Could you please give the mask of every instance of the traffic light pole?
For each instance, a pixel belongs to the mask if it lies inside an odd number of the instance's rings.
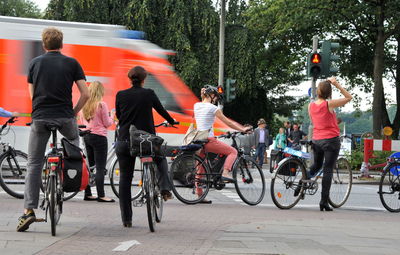
[[[312,76],[311,87],[311,96],[310,103],[316,100],[316,85],[317,77]],[[318,36],[314,35],[316,36],[313,36],[313,48],[312,50],[313,52],[317,52],[318,46]],[[308,133],[308,138],[310,142],[312,140],[313,132],[313,124],[310,118],[310,123]],[[312,153],[310,153],[310,163],[313,164],[314,162],[314,154]]]
[[[221,15],[220,26],[219,55],[219,73],[218,86],[220,86],[224,87],[224,55],[225,35],[225,28],[226,4],[226,0],[221,0]]]

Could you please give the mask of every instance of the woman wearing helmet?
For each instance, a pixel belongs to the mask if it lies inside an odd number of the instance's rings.
[[[245,133],[249,129],[228,119],[217,106],[220,96],[216,87],[210,86],[209,85],[201,89],[201,97],[202,101],[195,104],[194,107],[194,115],[198,131],[209,130],[208,143],[204,145],[205,151],[220,154],[228,156],[225,161],[222,176],[222,181],[229,182],[233,182],[233,180],[230,176],[230,171],[232,170],[232,166],[237,156],[237,152],[234,148],[223,142],[219,141],[214,137],[213,126],[216,117],[231,128]],[[202,189],[198,188],[197,191],[198,195],[201,195]],[[202,150],[201,155],[204,156],[204,152]]]

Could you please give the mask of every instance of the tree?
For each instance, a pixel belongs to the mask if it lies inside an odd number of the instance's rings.
[[[33,2],[29,0],[0,0],[0,15],[7,16],[21,17],[32,18],[39,18],[41,15],[40,11],[37,5]]]
[[[375,135],[380,134],[381,128],[386,125],[391,125],[387,112],[382,77],[387,71],[388,66],[384,60],[388,53],[388,40],[400,31],[400,17],[398,13],[400,9],[400,2],[395,0],[366,0],[356,1],[334,0],[297,1],[281,0],[252,0],[249,14],[251,18],[252,25],[260,28],[271,38],[286,39],[288,44],[292,45],[294,51],[310,48],[312,35],[317,35],[325,39],[336,37],[344,47],[342,51],[342,60],[341,73],[345,75],[349,83],[353,86],[361,86],[366,91],[373,91],[373,128]]]

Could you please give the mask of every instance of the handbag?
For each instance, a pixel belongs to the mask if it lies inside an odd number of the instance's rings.
[[[191,123],[183,139],[183,145],[188,145],[194,141],[197,140],[204,140],[208,138],[210,130],[205,130],[201,131],[197,130],[194,123]]]

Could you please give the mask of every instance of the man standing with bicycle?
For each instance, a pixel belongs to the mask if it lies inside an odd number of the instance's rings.
[[[33,59],[30,64],[28,74],[28,83],[30,96],[32,100],[32,121],[28,149],[28,161],[27,174],[25,180],[24,207],[24,213],[19,219],[19,223],[17,227],[18,232],[26,231],[29,227],[36,219],[34,211],[38,207],[43,161],[47,143],[50,136],[50,130],[45,126],[50,123],[55,124],[59,127],[60,133],[77,146],[79,146],[79,138],[77,125],[75,117],[85,104],[89,97],[88,90],[86,86],[84,73],[78,61],[73,58],[63,55],[60,51],[63,46],[63,33],[59,30],[55,28],[45,28],[42,34],[42,43],[46,53]],[[75,82],[80,92],[80,97],[75,107],[73,107],[72,98],[72,87]]]

